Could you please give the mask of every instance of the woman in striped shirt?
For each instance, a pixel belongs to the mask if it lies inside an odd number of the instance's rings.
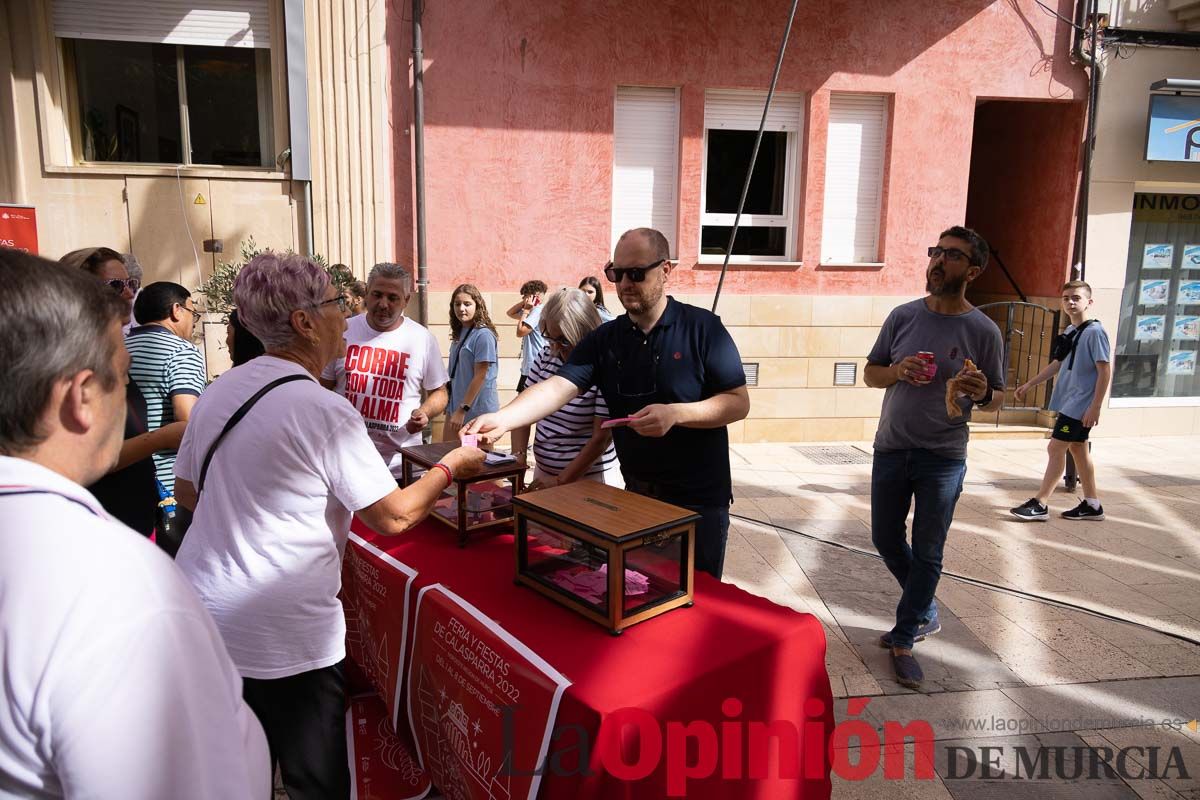
[[[536,461],[531,489],[547,488],[583,479],[624,486],[610,432],[601,429],[601,423],[609,417],[607,407],[597,388],[593,385],[560,409],[538,422],[532,450]],[[594,304],[582,290],[565,288],[551,294],[543,305],[539,324],[548,343],[537,358],[528,375],[527,387],[554,376],[577,344],[602,323]],[[530,425],[512,430],[513,452],[525,452],[529,438]]]

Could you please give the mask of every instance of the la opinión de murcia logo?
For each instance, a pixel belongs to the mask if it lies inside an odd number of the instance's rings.
[[[848,718],[833,725],[826,747],[804,747],[805,742],[825,741],[825,703],[812,697],[804,703],[804,718],[767,721],[742,719],[743,702],[727,697],[721,704],[722,720],[662,721],[647,709],[622,708],[604,718],[595,737],[580,724],[555,725],[541,766],[528,772],[513,764],[518,705],[501,707],[505,774],[518,775],[593,776],[593,765],[621,781],[641,781],[663,769],[667,797],[686,797],[689,781],[718,779],[725,780],[823,780],[830,772],[846,781],[862,781],[878,773],[882,765],[884,780],[934,780],[934,727],[926,720],[872,722],[861,718]],[[1141,746],[969,746],[945,746],[946,779],[1112,780],[1115,775],[1127,780],[1191,779],[1179,747]],[[849,698],[847,716],[859,717],[870,702],[870,698]],[[1196,730],[1196,721],[1166,720],[1155,725]],[[906,746],[911,742],[915,751],[911,771],[906,765]],[[1001,766],[1011,764],[1011,773]]]

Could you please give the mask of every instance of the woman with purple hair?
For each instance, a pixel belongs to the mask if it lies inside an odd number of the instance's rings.
[[[362,416],[345,397],[325,389],[316,381],[326,363],[344,353],[345,301],[322,268],[302,255],[265,253],[256,257],[238,274],[233,293],[240,322],[263,343],[266,353],[225,373],[196,402],[176,464],[176,498],[196,513],[176,560],[211,613],[243,681],[243,695],[262,723],[290,797],[348,798],[350,790],[344,729],[345,695],[345,622],[339,598],[341,562],[353,514],[383,535],[399,535],[423,519],[453,478],[472,475],[482,468],[483,454],[476,448],[457,448],[414,484],[400,490],[368,435]]]

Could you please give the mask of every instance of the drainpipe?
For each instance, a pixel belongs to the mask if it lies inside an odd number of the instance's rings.
[[[1098,0],[1080,0],[1078,8],[1090,7],[1090,47],[1086,52],[1082,45],[1083,33],[1076,35],[1075,53],[1090,69],[1086,136],[1084,148],[1076,230],[1075,253],[1075,265],[1072,271],[1072,279],[1084,280],[1086,272],[1087,248],[1087,227],[1091,176],[1100,84],[1103,73],[1102,54],[1099,50],[1098,37]],[[1083,14],[1084,21],[1088,22],[1088,14]]]
[[[310,135],[308,109],[306,51],[304,20],[304,0],[284,0],[285,58],[287,69],[288,112],[291,180],[303,182],[304,226],[304,254],[311,257],[314,253],[314,228],[312,204],[312,179],[310,155]]]
[[[423,57],[421,35],[423,0],[413,0],[412,6],[413,30],[413,109],[415,200],[417,264],[418,321],[423,325],[428,325],[428,274],[425,219],[425,188],[423,122],[424,115],[423,102]]]

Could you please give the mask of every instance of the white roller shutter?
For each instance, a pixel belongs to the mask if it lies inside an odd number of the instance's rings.
[[[56,37],[206,46],[270,48],[268,0],[54,0],[54,27]]]
[[[757,130],[761,121],[763,108],[767,95],[765,91],[719,90],[707,90],[705,96],[705,129]],[[803,109],[803,94],[777,92],[773,95],[764,130],[797,133],[802,129]]]
[[[639,227],[651,227],[663,233],[668,240],[672,257],[676,254],[677,175],[678,151],[678,95],[675,89],[628,87],[617,87],[615,100],[612,235],[612,246],[624,231]]]
[[[823,263],[877,263],[887,123],[887,98],[882,95],[847,94],[835,93],[831,95],[827,146],[821,259]]]

